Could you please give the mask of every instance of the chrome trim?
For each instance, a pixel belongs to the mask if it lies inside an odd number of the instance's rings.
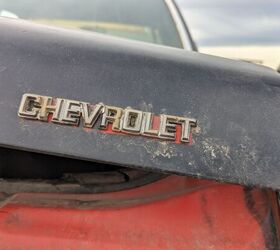
[[[164,0],[166,5],[167,6],[169,10],[173,20],[175,24],[179,35],[181,39],[182,44],[184,49],[189,50],[193,50],[192,47],[190,39],[180,15],[179,14],[175,5],[173,1],[171,0]]]
[[[197,121],[186,117],[182,117],[163,114],[159,114],[159,129],[152,129],[153,113],[133,109],[127,106],[125,109],[117,107],[105,105],[101,103],[93,105],[89,103],[80,101],[58,98],[54,98],[47,96],[43,96],[26,93],[22,96],[22,100],[19,107],[18,116],[22,118],[54,123],[64,125],[79,126],[82,120],[83,122],[83,128],[93,129],[94,128],[99,117],[101,116],[101,122],[99,125],[99,129],[108,130],[109,123],[112,124],[111,130],[115,132],[153,137],[159,139],[176,141],[176,136],[178,133],[181,137],[179,142],[189,143],[192,128],[197,128]],[[181,125],[181,132],[177,132],[177,125]],[[150,120],[146,120],[148,116]]]

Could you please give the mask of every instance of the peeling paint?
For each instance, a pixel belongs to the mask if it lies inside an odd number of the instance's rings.
[[[141,110],[145,111],[146,112],[152,112],[153,106],[151,103],[147,103],[144,101],[142,102],[141,102],[139,106]]]
[[[222,156],[228,158],[230,158],[229,152],[230,154],[230,148],[228,145],[224,145],[220,143],[217,142],[217,140],[211,139],[204,139],[206,140],[202,141],[202,148],[204,153],[208,156],[213,159],[217,158],[217,156]]]
[[[144,144],[144,147],[149,154],[150,154],[153,159],[157,157],[162,157],[167,158],[169,159],[178,155],[178,153],[175,146],[168,142],[157,142],[156,144],[154,143],[148,143]]]

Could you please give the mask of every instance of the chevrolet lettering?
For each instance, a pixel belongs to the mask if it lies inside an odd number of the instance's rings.
[[[98,128],[102,130],[111,130],[115,132],[158,138],[166,140],[171,140],[175,141],[179,137],[178,142],[189,143],[190,141],[192,129],[197,126],[197,121],[194,119],[163,114],[156,116],[149,112],[144,112],[127,107],[125,109],[113,106],[109,106],[102,103],[99,103],[95,105],[85,102],[32,94],[24,94],[22,98],[18,113],[19,117],[48,122],[48,121],[59,124],[78,126],[82,122],[82,127],[93,129],[99,119]]]

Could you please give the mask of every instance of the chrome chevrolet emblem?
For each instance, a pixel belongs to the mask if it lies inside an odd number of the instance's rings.
[[[78,126],[82,122],[82,127],[91,129],[97,126],[97,122],[99,119],[98,128],[105,131],[109,131],[110,130],[117,133],[122,133],[138,135],[176,141],[189,143],[192,129],[197,126],[197,120],[189,118],[162,114],[157,116],[149,112],[145,112],[128,107],[124,109],[117,107],[105,105],[102,103],[91,105],[90,103],[46,96],[42,96],[33,94],[24,94],[22,98],[18,113],[19,117],[30,119],[67,125]]]

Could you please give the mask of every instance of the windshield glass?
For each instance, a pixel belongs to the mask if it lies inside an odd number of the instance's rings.
[[[81,29],[91,31],[143,41],[170,46],[182,48],[182,44],[179,37],[175,24],[168,10],[164,0],[72,0],[50,0],[46,1],[38,0],[0,0],[0,16],[25,19],[50,25],[61,26],[67,28]]]

